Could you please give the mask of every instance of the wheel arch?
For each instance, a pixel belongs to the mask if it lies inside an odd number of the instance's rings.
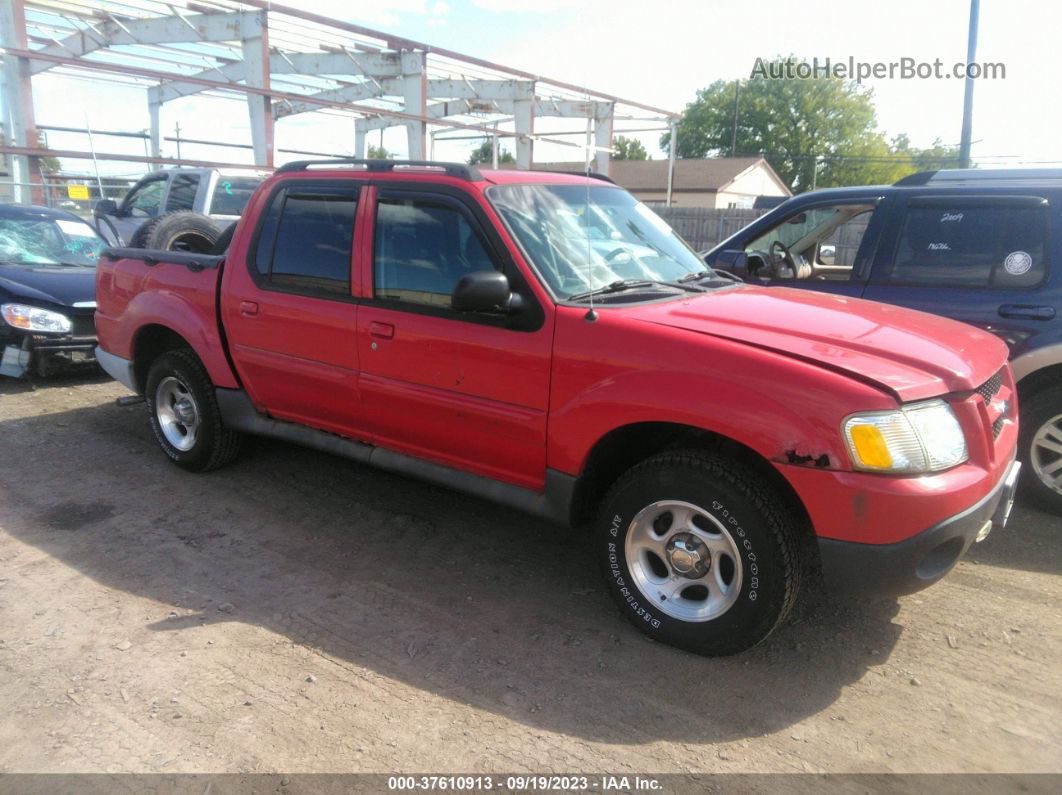
[[[132,352],[133,374],[138,391],[143,394],[145,389],[149,370],[153,361],[166,352],[179,349],[190,349],[203,361],[201,357],[192,344],[180,334],[169,327],[159,323],[151,323],[143,326],[134,335]]]
[[[641,461],[659,453],[671,450],[693,449],[717,452],[742,463],[773,487],[801,524],[811,535],[811,522],[803,502],[791,484],[767,458],[741,442],[707,429],[675,422],[636,422],[614,428],[598,439],[590,449],[574,487],[571,505],[571,522],[574,527],[584,526],[590,521],[609,487],[626,471]]]
[[[1019,401],[1024,400],[1043,389],[1055,386],[1062,385],[1062,362],[1040,368],[1025,375],[1017,382],[1016,386],[1018,391]]]

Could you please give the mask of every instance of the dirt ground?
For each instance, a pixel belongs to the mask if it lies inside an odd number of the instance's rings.
[[[28,384],[0,381],[0,772],[733,772],[1062,772],[1062,520],[1018,506],[1009,527],[984,541],[943,583],[897,602],[858,605],[811,595],[788,625],[755,650],[731,659],[702,659],[646,640],[615,611],[581,537],[509,510],[291,445],[257,440],[234,466],[209,475],[190,475],[169,464],[152,440],[142,405],[116,406],[122,387],[97,376]]]

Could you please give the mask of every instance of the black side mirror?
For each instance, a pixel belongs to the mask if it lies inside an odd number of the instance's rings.
[[[117,215],[118,211],[118,205],[114,200],[108,199],[102,199],[97,201],[94,207],[94,215]]]
[[[746,252],[740,249],[728,249],[719,252],[709,264],[713,268],[730,272],[740,277],[744,278],[748,276],[748,258]]]
[[[457,283],[452,292],[451,301],[452,308],[458,311],[471,312],[509,311],[515,307],[518,297],[513,295],[508,279],[504,274],[491,270],[489,271],[476,271],[463,276]]]

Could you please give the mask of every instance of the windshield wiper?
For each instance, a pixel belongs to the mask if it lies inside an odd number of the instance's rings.
[[[712,270],[710,269],[688,274],[677,280],[681,283],[686,283],[700,281],[707,278],[721,278],[736,283],[743,283],[743,279],[736,275],[730,272],[722,270]]]
[[[576,301],[583,300],[593,296],[615,293],[634,288],[654,286],[661,286],[674,289],[679,289],[689,292],[704,292],[703,288],[677,282],[642,279],[626,279],[615,281],[605,286],[569,296],[567,300]]]

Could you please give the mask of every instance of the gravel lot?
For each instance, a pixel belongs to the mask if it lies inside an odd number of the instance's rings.
[[[98,377],[78,377],[30,385],[0,379],[0,772],[516,772],[813,772],[1062,771],[1062,521],[1018,506],[1008,528],[979,545],[942,584],[894,603],[852,604],[812,594],[792,622],[751,653],[729,659],[703,659],[647,641],[615,611],[581,537],[509,510],[286,444],[257,440],[231,468],[204,476],[187,474],[168,463],[153,441],[141,405],[117,407],[123,387]]]

